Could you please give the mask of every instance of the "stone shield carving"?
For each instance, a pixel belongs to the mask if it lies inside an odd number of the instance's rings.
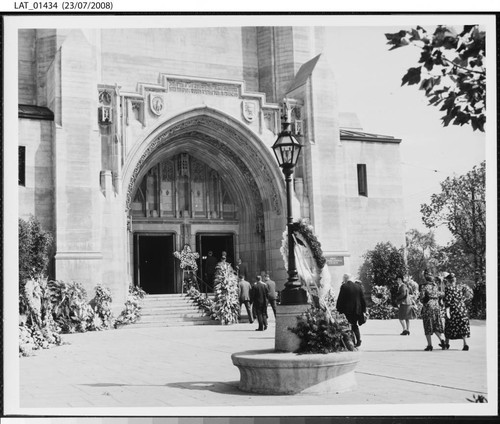
[[[163,97],[157,94],[155,94],[151,93],[149,97],[150,97],[150,108],[153,113],[159,117],[162,113],[164,109],[164,101]]]
[[[243,116],[248,122],[252,122],[255,120],[257,113],[257,108],[255,102],[251,101],[243,101],[242,104],[242,108]]]

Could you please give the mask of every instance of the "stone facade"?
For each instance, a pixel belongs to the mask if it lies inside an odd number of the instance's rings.
[[[248,265],[250,281],[260,270],[269,270],[281,289],[286,277],[280,250],[286,215],[283,177],[270,150],[280,130],[280,103],[284,97],[291,98],[293,128],[302,136],[303,152],[295,174],[294,216],[309,217],[319,236],[335,281],[345,272],[357,273],[363,253],[380,241],[391,241],[399,246],[404,240],[399,140],[352,131],[342,133],[333,75],[321,52],[325,42],[322,28],[294,27],[184,28],[180,29],[96,29],[76,30],[24,29],[19,31],[19,104],[45,107],[54,113],[52,121],[20,117],[19,146],[26,146],[26,184],[19,187],[20,216],[34,215],[55,235],[55,278],[82,282],[90,293],[98,282],[110,287],[117,304],[124,302],[129,284],[141,284],[141,269],[155,254],[145,244],[139,252],[139,238],[162,237],[172,250],[180,250],[185,243],[201,250],[229,245],[231,258],[241,257]],[[177,267],[157,289],[180,292],[182,275]],[[357,164],[366,164],[368,196],[359,196]],[[173,176],[160,177],[163,168]],[[170,253],[160,261],[174,261]]]

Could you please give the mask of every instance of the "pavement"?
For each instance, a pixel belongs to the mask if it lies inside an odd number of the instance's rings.
[[[256,333],[256,324],[243,323],[232,325],[138,328],[131,326],[123,329],[63,335],[64,345],[36,352],[30,357],[19,358],[19,405],[14,410],[27,415],[114,415],[199,416],[228,415],[232,416],[283,415],[419,415],[459,413],[482,415],[487,411],[485,404],[467,402],[474,394],[495,397],[496,393],[488,393],[486,342],[486,325],[484,321],[471,321],[470,351],[462,351],[462,340],[452,341],[450,350],[441,351],[434,337],[434,351],[424,352],[426,343],[421,320],[412,321],[411,336],[400,336],[401,326],[397,320],[371,320],[362,326],[361,360],[355,371],[357,386],[355,390],[339,394],[274,396],[245,393],[238,389],[239,371],[231,362],[231,353],[274,348],[275,323],[271,317],[268,330]]]

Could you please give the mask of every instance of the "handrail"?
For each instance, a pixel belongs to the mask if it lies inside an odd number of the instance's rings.
[[[206,294],[208,293],[208,289],[212,289],[207,283],[195,274],[196,275],[194,275],[197,281],[201,282],[204,288],[204,293]]]

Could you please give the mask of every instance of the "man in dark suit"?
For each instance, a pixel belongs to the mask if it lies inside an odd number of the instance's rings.
[[[351,275],[345,274],[343,279],[343,283],[340,289],[337,301],[337,310],[345,315],[350,324],[355,337],[355,346],[358,347],[361,345],[361,338],[358,324],[360,321],[364,322],[363,316],[366,311],[366,305],[361,286],[352,281]]]
[[[266,284],[262,281],[262,277],[260,275],[256,277],[256,282],[252,288],[251,295],[251,299],[254,306],[259,326],[255,331],[262,331],[266,330],[268,325],[267,318],[268,292],[268,288]]]
[[[246,308],[250,324],[253,322],[253,318],[252,311],[250,305],[250,300],[251,284],[242,277],[240,275],[238,284],[239,294],[239,307],[240,305],[239,314],[239,318],[241,318],[241,305],[244,304]]]
[[[236,264],[236,270],[238,277],[243,277],[241,278],[246,279],[248,276],[248,267],[246,263],[242,262],[241,258],[238,258]]]
[[[269,293],[268,296],[268,300],[271,307],[273,311],[274,317],[276,317],[276,305],[277,297],[276,288],[276,284],[272,279],[271,281],[270,276],[269,271],[268,271],[264,273],[264,281],[268,288]]]
[[[205,261],[205,263],[206,283],[213,289],[214,279],[216,268],[218,262],[217,258],[214,257],[212,251],[209,251]]]

